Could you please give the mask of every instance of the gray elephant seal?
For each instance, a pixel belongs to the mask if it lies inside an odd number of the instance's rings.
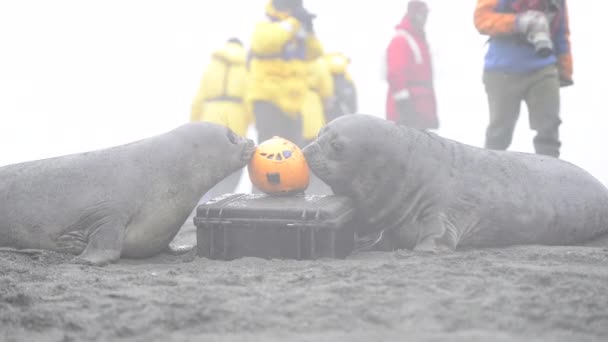
[[[486,150],[443,138],[431,133],[393,124],[385,120],[365,115],[352,115],[336,119],[321,130],[318,138],[303,150],[311,169],[339,195],[349,196],[354,200],[358,219],[358,235],[368,235],[382,231],[388,233],[394,248],[404,248],[430,252],[454,250],[458,247],[478,248],[528,244],[559,245],[581,244],[606,235],[608,231],[608,191],[605,186],[581,168],[562,160],[533,154]]]
[[[224,126],[200,122],[186,124],[167,133],[132,143],[107,149],[11,165],[0,168],[0,246],[20,248],[52,250],[77,254],[79,262],[101,265],[116,261],[121,256],[129,258],[149,257],[165,250],[203,194],[225,177],[247,164],[254,150],[253,142],[238,136]]]

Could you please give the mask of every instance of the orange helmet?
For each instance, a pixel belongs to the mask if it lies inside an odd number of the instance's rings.
[[[275,135],[274,137],[261,143],[257,148],[251,160],[248,165],[249,176],[252,184],[262,191],[268,194],[290,194],[303,191],[308,187],[309,181],[309,169],[301,149],[293,143]]]

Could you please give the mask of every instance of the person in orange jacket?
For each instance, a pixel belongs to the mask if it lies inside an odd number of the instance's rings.
[[[486,133],[485,148],[506,150],[511,143],[514,129],[520,113],[521,101],[525,102],[528,108],[530,127],[537,132],[533,142],[536,153],[550,156],[559,157],[561,144],[559,137],[560,115],[560,87],[572,85],[572,59],[567,5],[566,0],[478,0],[474,14],[475,27],[482,34],[490,36],[488,49],[485,58],[483,80],[489,104],[490,118]]]

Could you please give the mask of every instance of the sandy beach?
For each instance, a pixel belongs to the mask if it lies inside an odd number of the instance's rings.
[[[608,248],[524,246],[511,248],[461,251],[446,255],[421,255],[404,250],[392,252],[363,252],[342,260],[328,259],[305,261],[245,258],[227,262],[198,258],[193,251],[181,256],[162,255],[144,260],[124,260],[104,268],[72,264],[71,256],[47,251],[0,251],[0,341],[75,341],[92,340],[145,341],[369,341],[531,341],[605,341],[608,335]],[[187,223],[173,242],[180,243],[194,242],[194,227]]]

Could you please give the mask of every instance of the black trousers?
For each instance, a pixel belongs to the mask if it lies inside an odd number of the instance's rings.
[[[258,144],[275,136],[278,136],[288,140],[294,143],[300,147],[303,143],[302,134],[302,123],[299,114],[296,119],[290,117],[277,106],[269,102],[263,101],[257,101],[253,103],[253,110],[255,118],[255,123],[258,134]]]

